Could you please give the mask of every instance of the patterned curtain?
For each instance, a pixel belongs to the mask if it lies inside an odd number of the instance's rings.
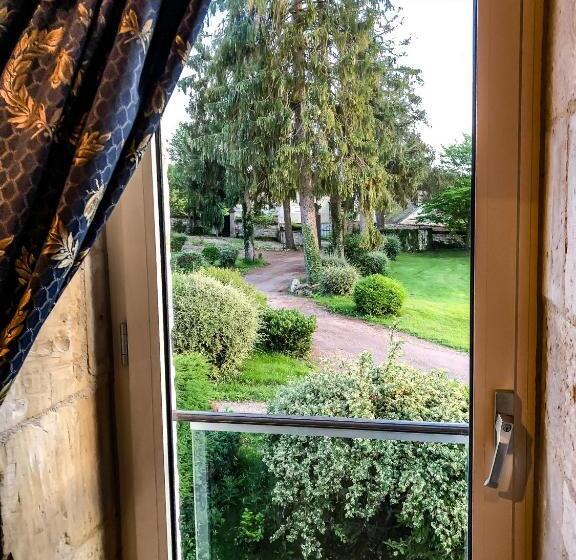
[[[19,370],[39,330],[100,232],[154,133],[206,13],[209,0],[0,0],[0,405]]]

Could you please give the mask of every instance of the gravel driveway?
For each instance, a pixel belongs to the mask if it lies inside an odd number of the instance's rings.
[[[288,289],[293,278],[301,278],[304,274],[303,252],[284,251],[282,252],[266,252],[264,256],[269,265],[249,272],[246,277],[249,282],[266,294],[272,307],[297,309],[307,314],[317,315],[317,327],[313,340],[312,359],[317,360],[322,357],[353,357],[364,351],[371,352],[376,361],[381,361],[386,357],[390,339],[390,329],[383,326],[370,324],[362,320],[331,313],[307,298],[290,295]],[[469,355],[461,352],[402,333],[397,333],[397,337],[402,341],[403,354],[401,360],[421,370],[444,369],[454,378],[467,382],[469,377]]]

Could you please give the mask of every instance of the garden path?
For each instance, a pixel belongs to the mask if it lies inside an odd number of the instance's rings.
[[[387,355],[391,331],[383,326],[370,324],[359,319],[331,313],[308,298],[294,296],[287,292],[293,278],[301,278],[304,274],[304,266],[303,253],[295,251],[267,252],[263,255],[268,265],[252,271],[246,275],[247,281],[266,294],[271,307],[297,309],[307,314],[317,316],[317,327],[313,339],[312,358],[316,361],[323,357],[351,358],[365,351],[370,351],[377,362],[384,360]],[[402,333],[397,333],[397,338],[402,341],[402,361],[424,371],[443,368],[452,377],[468,383],[469,373],[469,356],[465,353]]]

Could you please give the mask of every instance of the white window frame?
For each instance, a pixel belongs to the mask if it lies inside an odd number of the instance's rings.
[[[537,312],[541,70],[543,14],[543,0],[477,0],[476,175],[473,353],[474,380],[471,386],[473,407],[471,511],[471,548],[473,560],[524,560],[532,556],[532,528],[534,505],[534,452],[538,317]],[[161,220],[159,206],[167,204],[166,193],[161,191],[160,147],[155,142],[142,161],[107,228],[116,379],[116,403],[121,511],[122,560],[169,560],[179,548],[176,535],[177,507],[173,498],[177,481],[171,479],[170,463],[174,456],[172,426],[167,413],[174,400],[167,382],[168,324],[162,255],[167,253],[160,232],[168,230]],[[482,486],[491,462],[494,445],[493,406],[494,391],[508,388],[516,391],[519,415],[515,429],[513,470],[508,466],[507,480],[511,481],[511,490],[495,490]],[[128,364],[123,363],[119,332],[122,322],[128,325]]]

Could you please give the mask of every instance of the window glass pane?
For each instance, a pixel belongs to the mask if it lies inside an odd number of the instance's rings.
[[[304,559],[328,558],[333,560],[403,558],[443,558],[464,559],[467,528],[467,449],[465,445],[372,440],[334,437],[255,434],[224,432],[191,431],[187,423],[178,426],[181,437],[188,445],[180,457],[182,505],[180,523],[183,557],[191,559],[247,560]]]

